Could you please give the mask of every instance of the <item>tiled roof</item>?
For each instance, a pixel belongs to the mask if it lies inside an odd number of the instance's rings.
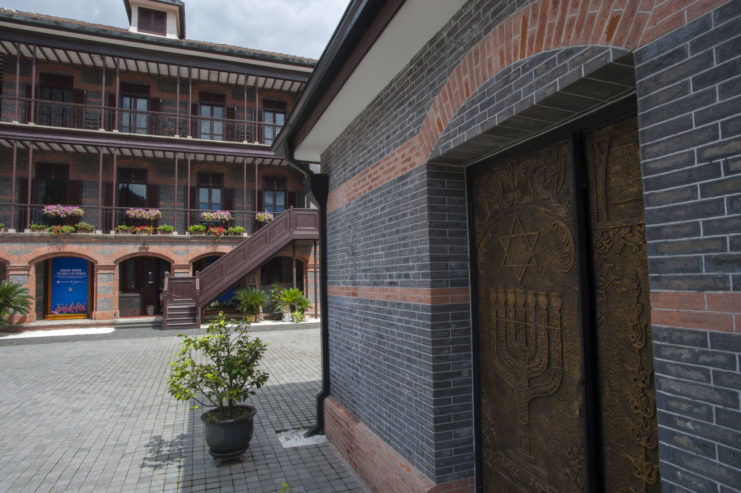
[[[36,13],[19,11],[0,7],[0,19],[30,24],[39,24],[64,30],[81,30],[114,37],[124,37],[158,45],[175,46],[187,49],[202,50],[261,59],[269,59],[274,61],[309,66],[314,66],[317,60],[298,56],[236,46],[189,39],[181,40],[131,32],[127,29],[77,20]]]

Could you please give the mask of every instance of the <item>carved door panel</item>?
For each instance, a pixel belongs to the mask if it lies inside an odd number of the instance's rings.
[[[594,274],[596,340],[601,406],[601,435],[606,491],[660,492],[652,349],[644,217],[636,120],[631,118],[586,134],[585,142],[591,234],[592,266]]]
[[[651,491],[657,483],[655,406],[654,402],[642,196],[634,119],[584,135],[584,172],[587,177],[589,225],[578,225],[569,140],[492,165],[472,180],[478,279],[481,422],[484,490],[506,492],[584,492],[589,478],[603,478],[604,491]],[[595,355],[599,378],[595,386],[585,390],[585,357]],[[602,423],[594,439],[585,437],[587,413],[596,413],[589,422]],[[587,442],[595,443],[601,457],[586,464]],[[591,299],[595,314],[582,320],[583,304]],[[592,233],[582,248],[577,244],[580,228]],[[583,286],[582,270],[590,266],[594,281]],[[588,259],[579,259],[579,252],[591,252]],[[596,402],[585,402],[586,395]]]
[[[578,296],[579,273],[576,264],[574,210],[571,180],[569,142],[563,141],[553,146],[507,161],[476,178],[474,187],[479,293],[482,429],[484,456],[484,481],[487,491],[556,492],[580,491],[584,484],[582,356]]]

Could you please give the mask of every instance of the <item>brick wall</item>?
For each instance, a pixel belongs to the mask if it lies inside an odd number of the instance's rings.
[[[740,234],[739,129],[739,1],[607,2],[536,2],[469,1],[322,155],[322,165],[330,176],[328,237],[332,392],[337,402],[435,483],[450,482],[471,476],[472,470],[463,466],[463,457],[470,457],[470,368],[463,361],[471,354],[467,257],[465,249],[465,197],[460,167],[558,126],[636,90],[646,210],[652,313],[655,337],[661,463],[665,489],[723,491],[739,484],[731,458],[738,457],[739,399]],[[688,402],[707,400],[702,420],[711,424],[674,439],[668,430],[681,430],[676,420],[698,419]],[[703,358],[684,362],[684,334],[696,334],[707,342],[688,344]],[[716,368],[704,358],[734,361],[726,367]],[[449,330],[439,346],[433,343],[437,330]],[[462,439],[449,448],[444,439],[456,436]],[[454,397],[441,401],[449,390]]]

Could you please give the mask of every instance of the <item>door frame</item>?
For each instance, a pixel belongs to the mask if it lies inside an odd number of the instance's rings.
[[[474,421],[475,491],[483,491],[483,461],[481,405],[482,394],[480,340],[481,332],[479,315],[478,262],[475,239],[475,225],[473,201],[473,183],[476,178],[500,162],[549,146],[565,139],[569,139],[571,155],[570,177],[574,194],[576,234],[580,289],[579,310],[580,330],[583,346],[590,349],[583,352],[585,385],[585,442],[586,480],[585,487],[587,492],[599,492],[603,484],[599,411],[597,399],[599,380],[596,352],[596,342],[589,331],[583,329],[585,323],[595,326],[594,274],[590,260],[591,250],[588,201],[586,195],[583,143],[585,133],[638,114],[636,95],[632,95],[512,147],[492,156],[488,156],[466,167],[465,176],[467,203],[470,289],[472,334]]]

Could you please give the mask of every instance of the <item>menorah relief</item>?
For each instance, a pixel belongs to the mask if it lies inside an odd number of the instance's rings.
[[[554,394],[560,387],[563,374],[561,319],[562,300],[558,293],[553,293],[507,289],[490,289],[490,296],[493,326],[493,337],[492,364],[494,369],[516,396],[517,433],[518,437],[517,462],[527,461],[531,466],[534,462],[531,453],[529,404],[534,399]]]

